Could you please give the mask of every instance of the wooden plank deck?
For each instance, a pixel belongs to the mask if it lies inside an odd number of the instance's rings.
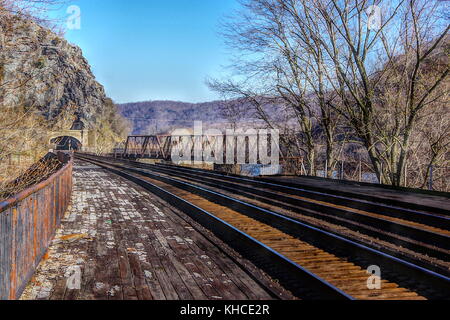
[[[79,300],[149,300],[154,299],[158,300],[255,299],[271,299],[270,295],[265,288],[201,233],[197,231],[187,221],[176,214],[174,209],[143,189],[123,179],[94,166],[81,162],[77,162],[74,171],[75,178],[72,204],[50,248],[46,259],[42,261],[35,275],[22,296],[23,300]],[[277,289],[277,284],[272,284],[272,295]],[[280,287],[280,296],[286,295]]]

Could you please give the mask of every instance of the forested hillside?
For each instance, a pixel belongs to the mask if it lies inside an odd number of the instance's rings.
[[[132,122],[134,134],[142,134],[167,133],[176,128],[192,128],[194,121],[200,121],[204,122],[205,126],[224,127],[230,126],[232,121],[224,111],[225,102],[217,101],[194,104],[174,101],[149,101],[145,102],[141,102],[122,104],[118,105],[120,111],[122,115]],[[248,121],[252,118],[252,113],[249,112],[240,116],[239,121],[243,122]]]

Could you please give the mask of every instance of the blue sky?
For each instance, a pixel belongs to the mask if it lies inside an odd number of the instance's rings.
[[[239,7],[237,0],[84,0],[74,0],[67,5],[78,5],[81,10],[81,29],[66,31],[66,39],[82,48],[84,55],[88,60],[98,81],[105,86],[108,95],[118,103],[151,100],[172,100],[192,102],[210,101],[219,98],[204,85],[206,77],[219,77],[229,62],[229,54],[220,35],[219,21]]]

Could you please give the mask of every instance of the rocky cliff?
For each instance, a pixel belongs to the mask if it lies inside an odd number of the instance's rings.
[[[0,9],[0,107],[10,107],[18,105],[35,108],[48,120],[52,119],[58,115],[66,108],[71,106],[88,124],[95,122],[96,114],[101,112],[106,102],[104,88],[96,81],[87,61],[83,56],[81,49],[70,44],[61,37],[36,23],[5,12]]]

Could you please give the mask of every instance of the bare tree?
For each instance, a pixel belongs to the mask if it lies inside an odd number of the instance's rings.
[[[324,56],[311,37],[312,31],[305,28],[299,29],[295,21],[302,18],[297,11],[290,11],[286,1],[268,0],[242,1],[244,10],[239,17],[228,22],[224,27],[224,32],[228,45],[240,53],[234,64],[233,70],[242,81],[223,81],[217,80],[209,82],[211,88],[232,99],[242,99],[253,108],[256,116],[266,122],[268,127],[282,127],[284,143],[288,150],[293,146],[302,154],[306,157],[310,174],[314,175],[317,155],[322,136],[325,138],[325,151],[330,169],[334,161],[335,123],[332,119],[338,116],[331,107],[334,102],[334,95],[327,93],[327,80]],[[280,122],[280,114],[284,121]],[[317,134],[321,130],[323,135]]]
[[[395,185],[402,185],[412,134],[422,111],[430,106],[442,93],[438,90],[448,75],[448,61],[431,72],[425,68],[427,62],[439,49],[446,38],[450,26],[441,19],[440,3],[416,0],[406,1],[309,1],[308,5],[314,21],[319,21],[321,28],[316,37],[334,66],[338,82],[330,81],[335,91],[341,96],[342,104],[338,110],[351,126],[366,148],[377,175],[385,181]],[[372,26],[369,20],[375,4],[379,4],[382,14],[378,26]],[[302,1],[304,8],[306,2]]]
[[[313,162],[319,141],[314,135],[314,125],[318,125],[323,131],[322,137],[326,142],[326,156],[330,164],[335,162],[336,134],[349,133],[345,128],[351,128],[350,140],[363,145],[379,179],[394,185],[405,185],[408,161],[417,150],[410,150],[415,136],[432,137],[434,142],[420,145],[428,152],[436,155],[435,159],[442,159],[447,152],[446,133],[425,134],[420,130],[430,123],[429,111],[448,106],[448,72],[449,26],[443,2],[420,0],[373,1],[315,0],[248,0],[243,2],[245,13],[235,22],[229,24],[225,35],[230,46],[243,53],[234,65],[237,75],[246,77],[243,83],[224,86],[213,83],[212,88],[222,92],[239,91],[252,92],[248,88],[263,88],[254,94],[282,98],[285,105],[295,112],[304,138],[302,142],[309,155],[309,162]]]
[[[67,0],[0,0],[0,9],[12,14],[28,19],[32,20],[46,27],[53,29],[53,31],[61,31],[60,24],[62,20],[49,16],[49,12],[54,11],[60,8],[67,3]]]

